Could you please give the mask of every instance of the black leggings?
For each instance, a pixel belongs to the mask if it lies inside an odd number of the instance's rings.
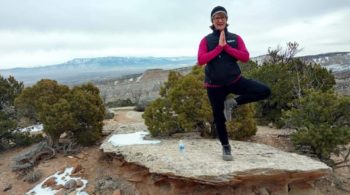
[[[227,132],[225,123],[226,121],[223,111],[224,109],[224,102],[227,95],[231,93],[235,94],[240,95],[235,99],[238,105],[240,105],[265,99],[270,96],[271,92],[270,88],[263,84],[257,81],[251,79],[247,79],[242,76],[238,81],[228,86],[212,88],[208,87],[207,92],[212,109],[213,113],[214,121],[219,139],[222,145],[229,145]]]

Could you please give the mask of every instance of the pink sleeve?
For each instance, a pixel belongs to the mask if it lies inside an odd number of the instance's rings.
[[[207,42],[205,38],[205,36],[201,41],[199,47],[198,53],[197,60],[198,65],[203,65],[207,63],[213,59],[219,54],[220,54],[224,47],[218,45],[217,47],[209,52],[208,53]]]
[[[243,40],[242,39],[238,34],[237,37],[237,48],[233,48],[227,44],[224,47],[225,52],[232,56],[238,60],[244,63],[249,61],[249,52],[247,50]]]

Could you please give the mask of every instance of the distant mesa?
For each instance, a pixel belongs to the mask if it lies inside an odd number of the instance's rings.
[[[18,81],[23,81],[26,86],[31,85],[44,78],[56,80],[61,83],[69,85],[75,85],[90,81],[95,81],[106,80],[114,78],[119,78],[125,75],[135,74],[139,74],[148,69],[170,69],[196,65],[196,57],[101,57],[99,58],[77,58],[61,64],[52,65],[30,68],[18,68],[1,70],[1,75],[7,77],[10,75],[14,76]]]
[[[14,76],[18,81],[23,81],[25,85],[29,86],[44,78],[56,80],[61,83],[66,84],[71,86],[90,81],[94,82],[107,81],[112,79],[116,79],[124,77],[134,77],[130,75],[140,76],[144,71],[148,70],[155,74],[167,70],[174,69],[189,68],[196,64],[197,60],[194,56],[192,57],[110,57],[88,58],[77,58],[61,64],[29,68],[18,68],[3,70],[1,70],[1,75],[7,77],[10,75]],[[315,55],[304,56],[298,57],[307,61],[318,63],[334,73],[336,77],[342,79],[350,77],[350,52],[334,52]],[[256,61],[260,65],[266,57],[266,55],[254,57],[250,60]]]

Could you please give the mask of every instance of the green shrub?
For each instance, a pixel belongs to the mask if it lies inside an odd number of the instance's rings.
[[[108,108],[123,107],[129,106],[133,106],[135,105],[130,99],[122,100],[124,99],[120,99],[106,103],[106,105]]]
[[[161,88],[160,93],[161,97],[156,100],[149,105],[144,112],[143,117],[148,128],[153,136],[166,136],[180,132],[186,132],[199,131],[204,136],[212,135],[213,131],[212,127],[213,119],[211,109],[205,88],[203,86],[204,70],[196,65],[192,70],[190,74],[183,76],[177,72],[170,71],[168,79]],[[240,139],[255,134],[256,130],[256,125],[254,117],[254,107],[250,106],[243,106],[236,114],[235,118],[236,118],[235,122],[228,126],[228,130],[232,138],[238,138]],[[242,134],[241,132],[246,132]]]
[[[234,111],[232,115],[232,121],[227,122],[227,130],[229,135],[232,139],[239,140],[243,140],[252,136],[256,134],[257,129],[256,122],[254,118],[255,113],[255,109],[253,104],[247,104],[241,106]]]
[[[70,100],[72,115],[76,122],[76,126],[72,131],[75,137],[78,144],[87,145],[93,144],[102,137],[103,120],[105,115],[105,108],[102,100],[99,94],[99,89],[92,84],[85,84],[83,85],[74,87],[71,92]]]
[[[312,89],[318,91],[326,91],[333,88],[335,81],[334,77],[327,69],[323,68],[318,64],[308,63],[296,58],[292,58],[296,51],[298,45],[295,43],[289,43],[287,49],[281,52],[281,48],[274,50],[270,50],[266,61],[260,66],[250,65],[251,69],[247,69],[243,73],[247,75],[247,77],[261,81],[270,87],[272,92],[271,97],[263,101],[259,101],[256,108],[257,110],[256,114],[260,124],[264,124],[265,125],[273,121],[278,127],[282,127],[284,124],[281,118],[283,110],[290,110],[293,106],[293,101],[304,96],[307,90]]]
[[[58,101],[50,105],[46,102],[42,102],[41,110],[39,114],[39,121],[43,124],[44,132],[49,135],[51,136],[51,137],[55,144],[64,132],[70,131],[76,128],[77,128],[78,124],[76,119],[73,114],[71,110],[72,110],[70,103],[67,99],[61,98]]]
[[[150,103],[154,100],[152,100],[148,98],[147,99],[145,98],[141,98],[143,99],[139,99],[135,106],[135,109],[133,110],[141,112],[145,111],[146,108],[149,104],[150,106]]]
[[[21,146],[30,144],[36,141],[37,139],[31,137],[29,133],[24,133],[16,131],[18,122],[17,114],[14,108],[14,102],[16,97],[22,92],[23,88],[23,83],[17,81],[14,77],[10,76],[9,78],[5,78],[0,75],[0,151],[12,147],[17,146]]]
[[[45,79],[42,79],[34,85],[30,87],[25,88],[20,95],[16,98],[15,103],[16,108],[20,117],[26,117],[35,121],[40,121],[39,116],[45,108],[50,106],[56,103],[65,98],[65,96],[69,94],[69,90],[68,86],[58,84],[57,81]]]
[[[17,108],[23,116],[30,118],[31,117],[43,123],[44,131],[52,140],[54,145],[56,145],[60,136],[65,132],[72,132],[78,144],[87,145],[92,144],[100,138],[102,133],[102,124],[105,113],[105,108],[101,99],[98,88],[90,84],[86,84],[69,89],[67,86],[58,84],[56,81],[50,80],[41,80],[36,84],[23,90],[23,93],[16,99],[15,103]]]
[[[13,134],[12,139],[13,137],[13,142],[14,142],[16,146],[27,146],[36,143],[41,142],[39,141],[43,140],[43,135],[41,134],[32,134],[28,132],[21,132],[15,131]]]
[[[167,99],[163,99],[159,98],[160,99],[157,99],[148,106],[142,116],[145,120],[145,123],[152,136],[168,136],[175,133],[182,132],[183,132],[182,128],[180,127],[178,123],[178,119],[174,111],[171,106],[171,102]]]
[[[305,146],[309,146],[318,157],[323,160],[329,160],[332,153],[338,153],[338,147],[350,143],[350,97],[339,96],[332,91],[323,92],[315,91],[308,91],[305,96],[294,102],[297,107],[283,113],[283,119],[288,126],[296,128],[297,132],[293,134],[292,139],[293,143],[298,147]]]
[[[106,109],[106,111],[104,119],[110,120],[108,119],[113,119],[115,115],[113,115],[115,114]]]
[[[196,130],[203,132],[210,132],[210,126],[208,122],[212,122],[212,114],[207,96],[206,91],[203,87],[202,79],[197,78],[201,75],[197,75],[193,73],[183,77],[169,90],[168,97],[171,103],[172,108],[177,115],[178,123],[181,128],[186,132],[190,132]],[[193,70],[196,71],[196,68]]]

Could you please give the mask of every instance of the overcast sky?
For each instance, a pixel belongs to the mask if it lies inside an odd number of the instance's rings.
[[[210,12],[215,5],[222,5],[228,10],[229,31],[241,35],[252,57],[265,54],[268,48],[283,45],[289,41],[297,41],[304,50],[298,55],[305,55],[339,51],[350,51],[350,0],[344,0],[192,0],[130,0],[124,1],[116,0],[0,0],[0,69],[19,67],[31,67],[61,63],[76,58],[82,58],[112,56],[196,56],[199,43],[202,38],[211,31]]]

